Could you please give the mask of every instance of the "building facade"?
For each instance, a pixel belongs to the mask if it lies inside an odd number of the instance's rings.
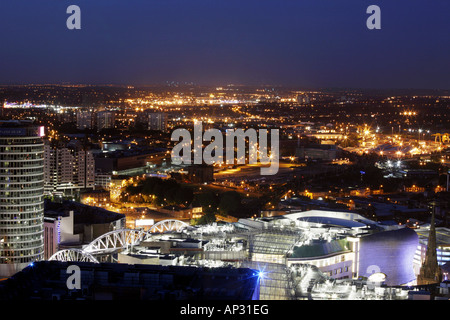
[[[115,113],[111,111],[99,111],[97,114],[97,130],[100,131],[104,129],[113,129],[115,126]]]
[[[88,129],[88,130],[93,128],[94,124],[94,120],[92,111],[87,110],[79,110],[77,113],[76,117],[76,121],[77,129],[82,130]]]
[[[0,276],[8,277],[23,269],[32,262],[42,260],[44,256],[44,228],[43,224],[44,208],[44,146],[43,142],[44,128],[36,126],[26,121],[1,121],[0,126]]]
[[[148,116],[148,129],[151,130],[162,131],[166,131],[167,127],[167,116],[165,113],[157,112],[155,113],[149,113]]]
[[[46,195],[61,196],[74,196],[78,194],[81,189],[90,189],[94,188],[95,182],[95,162],[93,154],[91,151],[78,148],[61,147],[46,143],[44,147],[45,171],[44,180],[45,178],[45,191]]]

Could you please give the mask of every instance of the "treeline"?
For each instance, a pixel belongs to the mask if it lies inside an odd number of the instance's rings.
[[[243,203],[241,194],[235,191],[215,192],[207,189],[201,192],[194,192],[193,187],[183,185],[172,179],[163,179],[155,177],[151,177],[146,179],[140,180],[133,184],[125,187],[121,195],[121,201],[127,202],[142,203],[150,204],[156,206],[174,205],[187,208],[188,206],[201,207],[204,214],[202,218],[193,221],[194,224],[204,224],[216,221],[216,215],[239,217],[246,217],[250,210]]]
[[[193,224],[208,224],[216,221],[216,214],[224,217],[228,216],[239,217],[246,217],[249,211],[243,203],[241,194],[235,191],[228,191],[220,193],[216,193],[210,190],[208,190],[201,193],[196,194],[193,203],[196,206],[201,206],[204,214],[201,218],[190,222]]]
[[[163,179],[155,177],[151,177],[146,179],[138,181],[137,185],[130,185],[125,188],[121,195],[121,200],[127,202],[148,203],[156,206],[175,205],[185,207],[189,207],[195,197],[192,189],[188,187],[184,187],[174,180],[170,179]]]

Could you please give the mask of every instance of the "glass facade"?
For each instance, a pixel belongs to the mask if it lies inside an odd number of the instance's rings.
[[[34,261],[42,260],[44,252],[44,233],[43,225],[44,205],[43,201],[44,183],[44,145],[40,133],[39,127],[31,126],[22,126],[16,122],[11,122],[12,128],[8,122],[2,122],[0,126],[0,276],[10,276]]]

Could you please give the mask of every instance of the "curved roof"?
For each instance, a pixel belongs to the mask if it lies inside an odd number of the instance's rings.
[[[349,228],[360,228],[367,227],[365,226],[367,225],[357,221],[337,218],[320,216],[312,216],[308,217],[300,217],[296,220],[301,221],[303,221],[311,223],[315,223],[324,225],[340,227]]]
[[[284,215],[284,217],[292,220],[326,224],[339,227],[356,228],[360,228],[365,227],[369,225],[376,225],[377,223],[358,214],[353,212],[347,211],[314,210],[303,211],[295,212]]]
[[[333,240],[329,242],[325,240],[314,240],[311,244],[307,245],[297,246],[293,248],[293,251],[289,258],[305,259],[308,258],[316,258],[335,254],[348,251],[348,242],[344,238],[339,240]]]

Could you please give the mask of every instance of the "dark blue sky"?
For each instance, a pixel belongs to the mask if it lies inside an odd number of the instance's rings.
[[[1,0],[0,5],[0,84],[21,83],[77,83],[156,84],[173,81],[218,85],[231,83],[285,85],[305,87],[410,88],[450,89],[450,0],[121,0]],[[380,5],[382,30],[370,30],[366,29],[366,8],[372,4]],[[81,7],[81,30],[67,30],[66,25],[66,8],[73,3]]]

